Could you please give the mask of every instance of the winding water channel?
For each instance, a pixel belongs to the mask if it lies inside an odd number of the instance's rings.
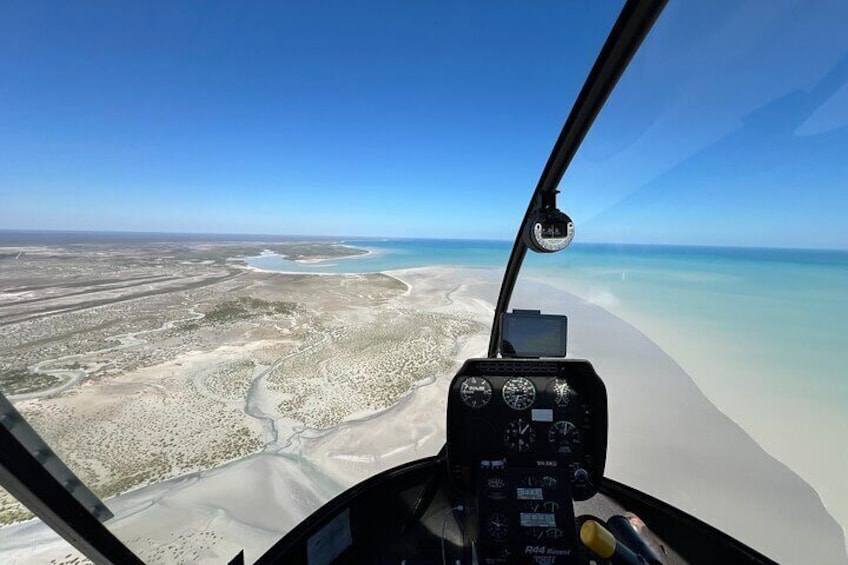
[[[156,328],[106,337],[106,341],[115,341],[119,344],[97,350],[70,354],[39,362],[27,368],[32,372],[65,378],[64,382],[49,388],[34,392],[7,396],[10,401],[30,400],[49,396],[65,392],[87,378],[90,371],[79,369],[44,369],[50,366],[62,362],[125,349],[146,344],[145,340],[137,338],[141,335],[166,331],[174,328],[176,324],[202,319],[205,315],[190,309],[191,316],[167,321]],[[96,369],[102,368],[102,363]]]

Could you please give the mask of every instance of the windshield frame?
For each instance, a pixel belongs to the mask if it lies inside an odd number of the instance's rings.
[[[628,0],[621,11],[594,64],[563,126],[541,175],[519,227],[504,274],[494,315],[488,349],[488,358],[496,358],[500,350],[500,319],[507,310],[527,250],[524,234],[526,225],[538,211],[556,209],[556,197],[561,180],[591,127],[621,77],[666,5],[668,0]]]

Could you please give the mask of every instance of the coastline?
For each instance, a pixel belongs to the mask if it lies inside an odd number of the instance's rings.
[[[367,257],[376,253],[373,249],[361,247],[357,247],[345,244],[338,244],[339,246],[357,250],[363,250],[366,252],[349,255],[345,255],[334,257],[328,257],[309,259],[297,259],[291,260],[300,264],[311,265],[334,260],[346,260],[361,259]],[[277,254],[272,255],[283,258],[287,258],[285,255]]]
[[[307,276],[339,276],[335,273],[319,272],[312,273],[310,272],[290,271],[285,271],[270,269],[266,269],[246,264],[239,265],[234,265],[234,268],[258,273],[273,274]]]
[[[248,259],[267,257],[277,258],[304,265],[314,265],[335,260],[360,259],[377,254],[377,251],[370,248],[353,246],[348,244],[338,243],[336,246],[359,251],[361,252],[348,255],[297,259],[290,259],[289,256],[282,253],[272,251],[268,249],[263,250],[259,255],[238,257],[237,259],[246,264]],[[269,272],[281,272],[283,271],[269,270]],[[299,272],[296,274],[304,274]]]
[[[728,335],[712,335],[707,341],[711,347],[704,349],[700,343],[692,344],[691,333],[680,335],[664,323],[617,302],[615,295],[610,293],[606,303],[603,299],[595,302],[606,311],[645,330],[664,352],[668,352],[685,371],[694,384],[720,412],[731,419],[761,447],[800,476],[814,490],[829,514],[841,524],[844,538],[848,539],[848,493],[841,488],[840,469],[844,467],[844,461],[839,461],[839,453],[828,446],[831,431],[842,428],[848,434],[848,424],[843,413],[826,403],[817,402],[818,410],[805,412],[805,427],[791,426],[781,414],[794,411],[788,402],[784,410],[776,410],[772,404],[782,404],[784,396],[772,387],[764,391],[753,386],[751,379],[738,379],[738,375],[745,372],[737,363],[739,356],[730,351],[726,357],[713,355],[723,341],[729,350]],[[710,373],[707,367],[724,368],[721,379]],[[404,269],[400,271],[382,271],[394,276],[415,269]],[[567,285],[548,283],[565,292],[569,292]],[[431,268],[457,268],[445,266],[441,267],[419,267],[425,270]],[[757,371],[758,367],[751,365],[747,371]],[[740,394],[740,389],[749,390],[747,394]],[[536,282],[547,283],[543,277]],[[807,428],[818,431],[810,433]],[[751,401],[750,397],[762,400]],[[538,307],[531,303],[528,307]]]
[[[811,487],[763,451],[747,434],[710,403],[679,365],[639,331],[617,317],[562,290],[536,283],[517,289],[515,303],[530,302],[551,312],[567,308],[571,321],[571,356],[589,358],[607,383],[610,399],[610,442],[607,474],[679,506],[759,549],[779,548],[777,559],[798,562],[797,536],[818,547],[832,547],[836,536]],[[488,334],[458,343],[453,370],[416,383],[392,406],[367,414],[356,414],[326,430],[313,430],[295,421],[286,421],[290,434],[278,438],[276,452],[262,452],[120,495],[107,501],[118,517],[109,526],[123,539],[139,542],[164,524],[208,524],[226,540],[203,558],[231,559],[239,541],[250,560],[327,499],[364,478],[409,460],[437,453],[444,440],[444,404],[448,382],[462,358],[484,355]],[[489,324],[500,273],[489,269],[442,267],[424,267],[382,272],[402,282],[407,289],[397,300],[439,311],[464,311]],[[0,529],[0,545],[11,548],[22,562],[36,557],[24,555],[36,543],[60,556],[66,553],[63,545],[49,542],[52,532],[29,522]],[[754,476],[727,476],[725,462],[733,459],[736,469],[755,469]],[[634,396],[657,403],[641,413],[631,401]],[[835,553],[820,562],[844,563]],[[379,420],[379,428],[390,432],[375,435],[372,430]],[[754,477],[762,483],[752,491],[749,482]],[[674,432],[686,427],[685,442]],[[796,509],[794,516],[784,516],[787,507]],[[740,513],[732,525],[723,521]],[[775,527],[768,520],[786,519]],[[674,397],[676,404],[660,402]],[[775,500],[775,488],[784,495]]]

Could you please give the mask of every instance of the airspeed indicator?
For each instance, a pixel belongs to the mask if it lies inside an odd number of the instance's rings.
[[[514,410],[525,410],[533,405],[536,393],[536,389],[531,381],[523,377],[509,379],[503,386],[502,393],[504,401],[508,406]]]

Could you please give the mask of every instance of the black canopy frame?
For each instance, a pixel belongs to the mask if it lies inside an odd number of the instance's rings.
[[[523,236],[526,224],[539,210],[556,207],[556,197],[561,180],[585,137],[615,86],[667,3],[667,0],[628,0],[620,13],[567,118],[545,166],[520,225],[504,274],[494,315],[487,357],[496,358],[500,350],[501,331],[500,322],[503,313],[507,311],[527,249]]]

